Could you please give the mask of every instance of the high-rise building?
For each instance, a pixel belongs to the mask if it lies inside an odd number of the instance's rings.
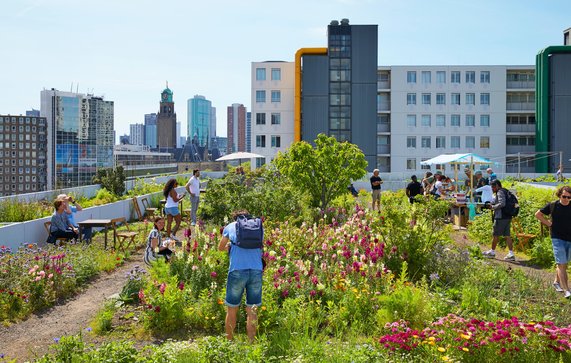
[[[236,103],[227,107],[227,127],[228,149],[231,152],[246,151],[246,108],[241,104]]]
[[[159,111],[157,115],[157,144],[159,149],[175,149],[177,144],[176,137],[176,114],[174,109],[173,92],[169,89],[167,83],[167,87],[162,91]]]
[[[148,146],[153,149],[157,147],[157,115],[155,112],[150,114],[144,114],[145,136],[145,140],[144,144]]]
[[[216,123],[217,123],[216,111],[216,107],[211,107],[211,115],[210,122],[209,135],[210,139],[211,139],[217,135]]]
[[[41,115],[47,119],[47,189],[53,189],[91,184],[97,168],[113,167],[114,119],[114,101],[107,101],[100,97],[70,92],[63,92],[55,89],[41,91]]]
[[[206,99],[203,95],[196,95],[187,101],[187,135],[190,139],[197,147],[204,147],[209,148],[208,144],[211,137],[216,136],[211,134],[212,132],[216,133],[215,128],[215,122],[214,125],[214,131],[211,123],[213,113],[211,101]]]
[[[40,117],[40,110],[37,110],[33,109],[31,110],[27,110],[26,112],[26,116],[36,117]]]
[[[130,127],[130,133],[129,140],[131,145],[143,145],[145,140],[145,125],[143,124],[131,124]]]
[[[181,124],[182,123],[178,122],[176,124],[176,147],[177,149],[181,148],[183,144],[181,142]]]
[[[252,112],[246,112],[246,151],[251,153],[252,149],[251,136],[252,132],[251,117]]]
[[[250,139],[252,152],[266,157],[265,161],[261,158],[256,159],[258,167],[265,162],[271,161],[278,151],[285,151],[294,140],[294,76],[295,66],[294,62],[269,61],[267,62],[252,62],[252,85],[251,128]]]
[[[5,115],[0,115],[0,196],[44,191],[47,189],[46,168],[47,131],[46,126],[46,117]]]

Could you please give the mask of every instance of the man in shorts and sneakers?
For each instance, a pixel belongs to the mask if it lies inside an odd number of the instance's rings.
[[[237,313],[239,309],[244,291],[246,292],[246,309],[247,317],[246,328],[248,337],[251,342],[254,342],[257,326],[257,309],[262,305],[262,275],[263,271],[262,254],[262,248],[251,248],[253,249],[242,248],[236,245],[237,237],[237,224],[236,219],[241,215],[249,215],[248,211],[244,210],[232,212],[233,222],[229,223],[223,230],[223,236],[219,244],[219,251],[229,251],[229,256],[230,264],[228,272],[225,303],[227,307],[227,313],[225,323],[225,329],[227,338],[232,341],[237,319]]]
[[[550,228],[550,232],[555,260],[557,267],[557,272],[556,279],[552,286],[559,292],[564,292],[564,297],[567,298],[571,297],[571,293],[569,289],[568,282],[567,266],[571,256],[571,186],[562,186],[557,190],[556,194],[559,200],[548,204],[535,213],[535,217],[543,224]],[[551,220],[546,219],[546,216],[551,215]]]
[[[500,181],[496,179],[491,184],[492,190],[495,195],[491,203],[488,208],[493,210],[493,218],[494,222],[493,227],[493,237],[492,246],[490,250],[483,252],[484,257],[495,258],[496,254],[495,250],[500,236],[505,236],[509,251],[509,252],[504,259],[508,261],[515,261],[515,256],[513,252],[513,242],[510,236],[511,220],[511,216],[502,215],[502,208],[506,207],[507,195],[505,189],[503,189]]]
[[[375,208],[375,203],[377,206],[377,210],[380,211],[381,186],[383,182],[381,178],[379,176],[379,169],[374,169],[373,174],[373,175],[370,179],[371,186],[372,190],[372,209],[374,212]]]

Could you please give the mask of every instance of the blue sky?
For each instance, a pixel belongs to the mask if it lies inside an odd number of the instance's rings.
[[[292,61],[299,47],[326,47],[326,27],[331,20],[350,19],[351,24],[379,24],[379,65],[533,65],[537,52],[548,45],[562,45],[562,30],[571,27],[571,0],[532,1],[528,0],[482,0],[476,1],[428,0],[291,0],[287,1],[257,0],[184,1],[116,0],[83,1],[77,0],[2,0],[0,7],[0,114],[24,114],[26,109],[40,108],[40,90],[52,88],[67,91],[71,89],[102,96],[115,102],[115,127],[118,135],[129,133],[129,123],[142,123],[144,113],[157,112],[160,95],[166,80],[173,91],[178,121],[183,121],[182,134],[186,133],[186,100],[197,94],[203,95],[217,107],[217,134],[226,136],[226,106],[240,102],[250,109],[250,66],[253,61],[277,60]]]

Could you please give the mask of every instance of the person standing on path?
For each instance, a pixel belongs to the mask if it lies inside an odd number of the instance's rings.
[[[193,176],[189,180],[185,187],[190,195],[191,209],[191,226],[195,226],[197,217],[197,210],[199,205],[200,197],[199,199],[200,191],[200,181],[199,179],[200,175],[200,171],[197,169],[193,169]]]
[[[167,217],[167,224],[166,228],[167,236],[179,243],[181,241],[175,236],[180,226],[181,222],[181,215],[178,207],[178,203],[184,198],[185,193],[179,195],[176,191],[176,187],[178,186],[178,182],[174,178],[168,180],[164,187],[163,191],[163,195],[166,201],[165,206],[165,213]],[[171,227],[173,219],[175,220],[175,226],[171,232]]]
[[[374,212],[375,208],[375,204],[377,204],[377,208],[379,212],[380,210],[381,185],[383,182],[382,180],[379,176],[379,169],[374,169],[373,174],[373,175],[370,179],[371,186],[372,190],[372,209]]]
[[[571,256],[571,186],[562,186],[557,190],[556,195],[560,200],[549,203],[535,213],[535,217],[543,224],[550,228],[554,256],[557,267],[556,279],[552,286],[559,292],[564,292],[564,297],[567,298],[571,297],[568,281],[567,266]],[[551,220],[546,219],[546,216],[551,215]]]
[[[239,215],[249,215],[248,210],[240,210],[232,213],[234,222],[229,223],[223,230],[222,237],[219,244],[219,251],[228,251],[230,263],[228,272],[225,303],[227,307],[227,313],[225,323],[225,327],[226,335],[229,340],[233,339],[239,307],[245,290],[246,292],[246,307],[247,319],[246,328],[249,341],[253,342],[256,334],[257,324],[257,308],[261,306],[262,302],[262,275],[263,271],[262,254],[262,248],[245,249],[240,247],[235,244],[237,240],[237,232],[236,221]]]
[[[503,188],[500,181],[497,179],[491,183],[492,190],[495,194],[495,196],[492,200],[488,207],[494,211],[493,220],[494,218],[493,231],[493,237],[492,246],[490,250],[483,252],[484,257],[491,258],[495,258],[496,255],[495,250],[500,236],[505,236],[509,251],[509,252],[504,259],[508,261],[515,261],[515,256],[513,252],[513,242],[510,236],[511,220],[511,216],[503,215],[502,210],[506,205],[508,195],[507,194],[507,190]]]

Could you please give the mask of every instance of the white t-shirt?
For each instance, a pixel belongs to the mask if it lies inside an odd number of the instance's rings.
[[[192,176],[187,183],[189,186],[190,193],[194,194],[195,196],[199,196],[200,192],[200,182],[198,177]]]
[[[493,193],[492,189],[490,185],[485,185],[481,187],[476,189],[475,188],[475,192],[482,192],[481,199],[483,203],[487,202],[491,202],[493,198]]]
[[[435,194],[441,196],[442,196],[442,193],[443,185],[442,181],[436,181],[435,185],[434,186],[435,190]]]

